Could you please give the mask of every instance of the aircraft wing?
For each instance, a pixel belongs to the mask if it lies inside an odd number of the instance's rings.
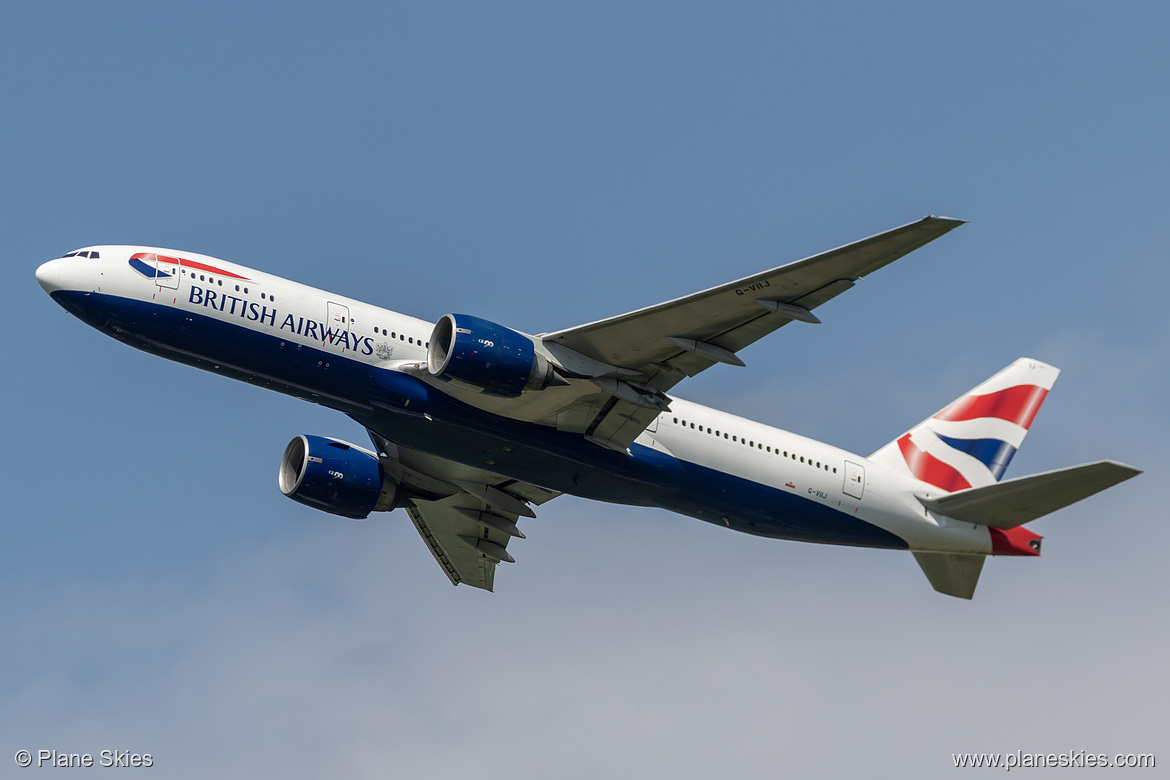
[[[525,538],[517,526],[518,517],[536,517],[529,503],[540,505],[560,494],[552,491],[397,445],[367,425],[367,431],[376,448],[383,471],[410,495],[407,512],[437,562],[454,585],[464,584],[492,591],[496,566],[500,562],[515,562],[507,547],[512,538]]]
[[[496,566],[500,561],[515,562],[505,548],[512,537],[492,524],[478,521],[482,517],[491,517],[495,523],[505,522],[514,529],[516,517],[487,512],[476,506],[462,506],[458,496],[438,501],[414,501],[407,511],[419,533],[444,572],[454,585],[465,584],[490,591],[494,590],[494,577]]]
[[[559,357],[558,345],[619,370],[610,375],[592,380],[604,393],[582,398],[575,408],[559,411],[558,428],[565,420],[598,443],[617,449],[625,449],[669,403],[663,393],[688,376],[693,376],[718,362],[744,365],[736,353],[766,335],[795,320],[819,323],[812,310],[854,286],[855,282],[965,223],[953,218],[929,216],[917,221],[818,255],[684,297],[614,317],[539,336],[552,355]]]
[[[726,358],[793,320],[820,322],[810,311],[853,286],[855,282],[965,223],[957,219],[929,216],[917,221],[815,256],[664,303],[573,328],[542,335],[543,341],[561,344],[604,363],[640,371],[662,362],[690,376],[717,362],[736,362]],[[703,350],[678,341],[712,345],[719,350]]]

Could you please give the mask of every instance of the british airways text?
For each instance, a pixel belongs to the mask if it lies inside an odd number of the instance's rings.
[[[207,290],[194,285],[190,287],[189,303],[209,307],[217,311],[239,316],[246,320],[264,323],[277,328],[278,310],[267,306],[216,290]],[[334,330],[323,323],[288,313],[284,317],[278,328],[343,349],[359,350],[362,355],[373,355],[373,338],[351,333],[345,330]]]

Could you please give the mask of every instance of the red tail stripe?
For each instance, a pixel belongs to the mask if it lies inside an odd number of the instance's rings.
[[[982,418],[994,418],[1012,422],[1026,429],[1029,428],[1045,399],[1048,392],[1045,388],[1033,385],[1019,385],[985,395],[970,395],[958,400],[936,415],[934,419],[946,421],[964,421]]]
[[[970,488],[970,483],[956,469],[919,448],[910,441],[910,435],[906,434],[897,440],[899,448],[912,474],[919,479],[949,492]]]

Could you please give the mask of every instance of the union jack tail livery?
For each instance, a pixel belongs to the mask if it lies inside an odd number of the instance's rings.
[[[891,469],[911,476],[949,493],[974,487],[982,487],[998,482],[1018,449],[1059,373],[1059,369],[1030,358],[1021,358],[870,456],[871,460]]]

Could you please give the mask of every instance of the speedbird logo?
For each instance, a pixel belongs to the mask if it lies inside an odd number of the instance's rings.
[[[179,268],[190,269],[241,280],[248,281],[247,277],[204,263],[187,259],[162,255],[156,253],[140,252],[131,256],[128,264],[139,273],[148,278],[167,278],[180,273]]]

